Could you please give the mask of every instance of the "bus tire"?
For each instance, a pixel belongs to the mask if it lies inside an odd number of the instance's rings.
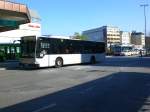
[[[95,56],[92,56],[90,60],[90,62],[91,64],[95,64],[96,62]]]
[[[57,57],[59,58],[56,58],[55,63],[55,67],[58,68],[63,66],[63,59],[61,57]]]

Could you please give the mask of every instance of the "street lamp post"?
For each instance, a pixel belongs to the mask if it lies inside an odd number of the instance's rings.
[[[147,24],[146,11],[146,7],[150,6],[147,4],[141,4],[140,6],[144,8],[144,13],[145,25],[145,36],[146,38],[147,28]]]
[[[147,4],[141,4],[140,6],[144,8],[144,13],[145,25],[145,40],[146,42],[147,29],[147,22],[146,11],[146,7],[150,6]],[[145,47],[146,49],[146,46]],[[147,52],[146,53],[147,55]]]

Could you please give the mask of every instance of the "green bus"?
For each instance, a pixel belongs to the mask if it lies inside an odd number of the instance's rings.
[[[20,58],[21,52],[21,48],[19,43],[14,43],[16,44],[12,43],[0,43],[0,61],[11,60],[18,60]]]

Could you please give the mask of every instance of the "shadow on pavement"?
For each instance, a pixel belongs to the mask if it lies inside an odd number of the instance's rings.
[[[150,95],[150,74],[140,73],[131,73],[122,72],[118,73],[112,74],[106,77],[101,78],[82,84],[63,90],[53,93],[34,99],[0,109],[0,112],[136,112],[141,111],[143,112],[150,111],[150,102],[148,99]]]

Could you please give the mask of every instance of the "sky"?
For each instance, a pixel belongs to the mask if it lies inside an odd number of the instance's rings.
[[[147,22],[147,32],[149,32],[150,34],[150,0],[13,0],[20,3],[22,3],[27,4],[30,9],[32,9],[37,10],[41,18],[42,30],[42,34],[47,35],[63,35],[67,36],[72,35],[76,32],[77,32],[81,33],[82,31],[94,28],[100,27],[106,25],[111,26],[115,26],[119,27],[122,31],[130,31],[128,32],[135,31],[144,32],[144,11],[143,7],[140,7],[140,4],[149,4],[149,7],[146,8]]]

